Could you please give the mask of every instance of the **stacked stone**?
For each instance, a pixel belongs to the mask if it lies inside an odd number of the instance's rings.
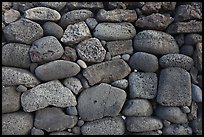
[[[2,2],[2,9],[2,66],[2,135],[9,135],[193,135],[202,134],[202,9],[202,2],[196,2]]]

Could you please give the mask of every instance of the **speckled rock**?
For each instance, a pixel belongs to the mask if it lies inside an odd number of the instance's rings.
[[[167,127],[164,127],[162,131],[163,131],[163,135],[192,135],[192,130],[189,126],[187,127],[186,127],[182,125],[177,124],[173,124]]]
[[[126,9],[127,8],[126,5],[129,5],[123,2],[108,2],[108,5],[107,6],[109,10],[118,9]]]
[[[24,111],[19,111],[17,112],[5,114],[2,115],[2,135],[28,135],[33,126],[33,118],[32,114],[23,112]]]
[[[82,135],[123,135],[125,131],[125,127],[124,120],[120,117],[105,117],[107,118],[98,119],[100,120],[95,120],[90,122],[86,122],[81,128]]]
[[[92,30],[96,27],[98,23],[96,19],[94,18],[87,18],[85,21],[87,25],[90,29],[91,30]]]
[[[41,26],[37,23],[29,20],[27,19],[21,19],[14,22],[13,22],[6,26],[3,30],[4,35],[6,40],[9,42],[14,42],[21,43],[30,44],[36,40],[43,36],[43,30]]]
[[[31,64],[29,53],[30,45],[28,45],[17,43],[7,43],[9,44],[5,44],[2,48],[2,65],[13,67],[24,68],[29,68]]]
[[[67,115],[72,115],[70,116],[76,115],[74,116],[78,115],[78,112],[76,107],[74,106],[70,106],[66,108],[66,111]]]
[[[18,68],[10,67],[2,67],[2,85],[7,86],[12,86],[23,85],[27,87],[33,87],[39,84],[40,82],[32,73],[27,70]]]
[[[78,61],[77,59],[77,64],[83,69],[87,68],[87,66],[85,62],[83,60],[79,59]]]
[[[56,60],[39,66],[35,69],[35,73],[38,78],[43,81],[46,81],[60,79],[66,78],[74,76],[80,72],[80,67],[77,63],[69,61],[61,60]],[[68,70],[70,71],[67,71]]]
[[[120,40],[126,40],[131,39],[135,36],[136,32],[135,27],[130,23],[125,22],[121,23],[99,23],[95,28],[93,31],[93,33],[94,37],[99,38],[101,40],[109,41]],[[116,34],[118,35],[115,35]]]
[[[70,106],[76,106],[77,103],[74,95],[69,89],[65,87],[57,80],[53,81],[49,81],[49,82],[38,85],[35,87],[25,92],[21,95],[21,104],[25,112],[31,112],[47,107],[47,106],[52,105],[58,107],[62,107],[62,108]]]
[[[103,83],[100,84],[89,88],[82,91],[79,97],[78,98],[78,105],[77,105],[79,116],[85,121],[90,121],[102,118],[106,116],[111,116],[113,117],[118,115],[122,108],[125,101],[126,97],[127,96],[125,91],[121,89],[114,87],[111,86],[111,85]]]
[[[79,79],[74,77],[69,77],[71,78],[66,78],[63,82],[64,85],[71,90],[74,94],[78,95],[81,91],[82,89],[82,85]]]
[[[196,46],[196,48],[193,54],[193,58],[195,65],[195,67],[199,70],[197,71],[202,72],[202,43],[197,43]]]
[[[191,34],[187,34],[185,37],[185,44],[194,45],[195,45],[200,42],[201,44],[202,42],[202,35],[194,33],[189,33]]]
[[[67,2],[32,2],[34,5],[39,6],[51,8],[59,11],[63,8],[65,7],[66,3]]]
[[[180,49],[180,54],[182,54],[186,55],[190,57],[192,57],[194,51],[194,47],[191,45],[183,45]]]
[[[144,6],[141,8],[143,13],[146,14],[156,13],[159,12],[160,8],[161,9],[162,2],[145,2]]]
[[[62,26],[60,26],[54,22],[45,22],[43,25],[44,35],[47,36],[54,36],[58,39],[60,39],[63,35],[63,29],[60,27]]]
[[[20,12],[16,10],[12,9],[8,10],[4,13],[4,21],[7,25],[8,24],[17,20],[20,18]]]
[[[64,51],[64,53],[61,58],[68,61],[73,61],[73,62],[77,60],[77,53],[75,49],[68,46],[65,46]]]
[[[185,70],[181,68],[175,67],[168,67],[170,68],[162,69],[160,75],[158,88],[157,99],[156,99],[158,103],[164,106],[190,106],[191,102],[192,95],[191,92],[191,81],[190,74]],[[169,86],[166,86],[167,85]]]
[[[84,9],[97,10],[103,8],[104,8],[103,3],[104,2],[67,2],[67,6],[68,8],[73,10],[74,9]]]
[[[121,80],[117,80],[111,83],[111,85],[122,89],[126,89],[128,86],[128,80],[124,79],[119,79]]]

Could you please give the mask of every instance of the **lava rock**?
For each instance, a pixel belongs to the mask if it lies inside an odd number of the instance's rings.
[[[141,8],[143,13],[146,14],[156,13],[159,12],[160,8],[161,10],[162,2],[145,2],[144,6]]]
[[[14,22],[20,18],[20,14],[19,11],[12,9],[5,11],[4,16],[4,22],[7,24]]]
[[[200,42],[201,44],[202,42],[202,35],[194,33],[189,33],[191,34],[187,34],[185,37],[185,44],[191,45],[195,45]]]
[[[47,36],[53,36],[57,38],[58,39],[60,39],[63,35],[63,29],[60,27],[62,26],[60,26],[54,22],[45,22],[43,25],[44,35]]]
[[[75,49],[68,46],[66,46],[64,50],[64,53],[62,57],[61,58],[68,61],[73,61],[73,62],[77,60],[77,53]]]
[[[189,126],[187,127],[186,127],[182,125],[177,124],[173,124],[167,127],[164,127],[162,131],[163,131],[163,135],[192,135],[192,130]]]
[[[69,77],[71,78],[66,78],[63,82],[64,85],[68,88],[75,94],[77,95],[81,92],[82,88],[83,88],[81,83],[79,79],[74,77]]]
[[[94,18],[87,18],[85,21],[87,25],[90,29],[91,30],[92,30],[96,27],[98,23],[96,19]]]
[[[31,130],[31,135],[44,135],[45,134],[43,130],[35,128],[34,126]]]
[[[67,2],[67,7],[72,10],[75,9],[85,9],[96,10],[104,8],[103,3],[104,2]]]

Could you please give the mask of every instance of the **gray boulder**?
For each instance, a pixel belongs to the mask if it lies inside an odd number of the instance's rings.
[[[189,33],[191,34],[187,34],[185,37],[185,44],[190,45],[195,45],[200,42],[201,44],[202,42],[202,35],[195,33]]]
[[[67,7],[72,10],[75,9],[85,9],[96,10],[104,8],[103,2],[67,2]]]
[[[117,80],[111,83],[111,85],[122,89],[126,89],[128,86],[128,80],[124,79],[119,79],[121,80]]]
[[[66,6],[67,2],[32,2],[34,5],[39,6],[46,7],[60,11],[62,9]]]
[[[186,127],[182,125],[177,124],[173,124],[167,127],[164,127],[162,131],[163,131],[163,135],[192,135],[192,129],[188,126]]]

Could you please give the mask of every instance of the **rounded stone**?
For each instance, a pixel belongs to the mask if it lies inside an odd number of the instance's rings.
[[[124,79],[119,79],[121,80],[117,80],[111,83],[111,85],[122,89],[126,89],[128,86],[128,80]]]
[[[19,19],[20,17],[21,16],[19,11],[12,9],[5,11],[4,16],[4,22],[7,24],[11,23]]]
[[[188,126],[186,127],[182,125],[178,124],[173,124],[167,127],[164,127],[162,131],[163,131],[163,135],[192,135],[192,129]]]
[[[129,61],[130,57],[130,55],[128,54],[123,54],[122,57],[122,59],[126,61],[127,63]]]
[[[19,85],[16,89],[16,91],[20,92],[24,92],[27,91],[27,87],[23,86],[24,85]]]
[[[81,59],[87,62],[101,62],[103,61],[105,57],[106,51],[99,40],[96,38],[89,38],[91,39],[87,39],[83,41],[76,46],[76,49],[78,54]]]
[[[202,91],[200,87],[194,84],[192,84],[192,100],[196,102],[201,102],[202,104]]]
[[[136,52],[136,53],[132,55],[129,61],[129,65],[134,69],[136,69],[140,71],[149,72],[153,72],[157,71],[159,67],[158,62],[158,60],[156,56],[148,53],[142,52]]]
[[[193,66],[193,62],[194,63],[192,58],[188,56],[181,54],[166,54],[168,55],[163,55],[159,60],[159,62],[160,66],[164,68],[171,67],[179,67],[187,70],[191,70],[189,69]]]
[[[77,115],[78,114],[77,109],[75,106],[70,106],[66,108],[66,113],[69,115]]]
[[[64,85],[71,90],[74,94],[78,95],[81,91],[83,87],[82,88],[82,83],[81,82],[78,78],[72,77],[68,78],[66,78],[63,82]]]
[[[60,26],[54,22],[45,22],[43,25],[44,35],[47,36],[54,36],[58,39],[60,39],[63,35],[63,29],[60,27],[62,26]]]
[[[86,64],[83,60],[79,59],[81,60],[77,60],[77,63],[80,67],[84,69],[88,67],[87,66]]]

